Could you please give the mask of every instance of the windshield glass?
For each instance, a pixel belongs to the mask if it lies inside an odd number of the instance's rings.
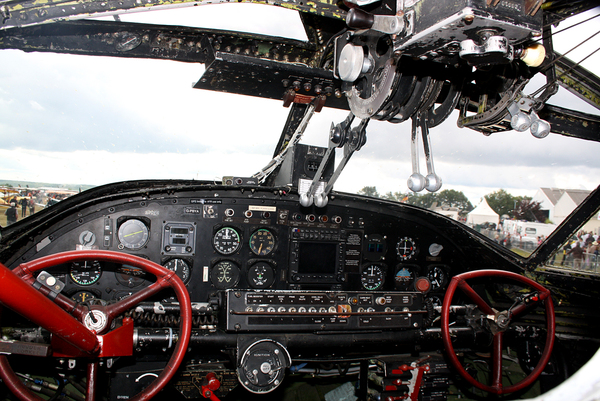
[[[204,73],[205,65],[171,61],[23,52],[3,49],[0,53],[0,127],[3,145],[0,151],[0,178],[3,211],[13,202],[18,209],[18,220],[86,189],[111,182],[148,179],[194,179],[220,182],[224,176],[251,177],[270,162],[289,112],[280,101],[191,88]],[[419,205],[460,221],[525,257],[598,185],[600,143],[557,135],[538,140],[527,132],[508,131],[486,136],[466,128],[457,128],[455,111],[444,123],[430,131],[435,170],[444,182],[440,192],[410,192],[406,183],[412,171],[410,147],[411,125],[372,121],[368,124],[366,144],[351,159],[335,185],[335,190],[386,198]],[[327,147],[331,123],[338,124],[346,118],[347,111],[325,108],[312,119],[300,143]],[[584,112],[598,114],[596,108],[562,89],[549,102]],[[302,40],[303,34],[297,12],[272,8],[286,16],[283,29],[294,25],[290,37]],[[209,28],[226,22],[236,25],[226,14],[211,14]],[[276,35],[282,30],[283,16],[268,19],[281,22],[261,34]],[[582,231],[598,235],[597,218]],[[544,84],[543,78],[535,78],[527,89],[531,92]],[[122,21],[143,21],[140,14],[122,15]],[[582,64],[592,70],[599,57],[595,54]],[[2,212],[0,225],[11,223]],[[598,37],[586,44],[598,48]],[[581,34],[573,31],[566,37],[572,39]],[[421,154],[421,170],[426,168]],[[573,54],[576,60],[585,57]]]

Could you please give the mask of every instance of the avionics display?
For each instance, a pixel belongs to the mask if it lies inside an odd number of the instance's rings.
[[[336,257],[338,245],[335,243],[324,243],[298,242],[298,274],[335,274],[337,265],[336,261]]]
[[[339,231],[326,229],[304,228],[296,227],[292,229],[292,237],[297,239],[292,241],[291,246],[291,254],[289,275],[292,283],[302,284],[305,283],[310,283],[314,285],[325,285],[336,284],[343,280],[344,253],[345,245],[341,239]]]

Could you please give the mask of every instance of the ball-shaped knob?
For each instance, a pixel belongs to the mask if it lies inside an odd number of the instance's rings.
[[[306,192],[300,195],[300,197],[299,202],[301,206],[306,207],[308,207],[312,205],[313,201],[313,197],[311,196],[309,197]]]
[[[317,195],[314,198],[314,203],[317,208],[321,208],[325,207],[328,203],[328,197],[322,193]]]
[[[549,123],[547,121],[538,119],[531,124],[530,130],[532,135],[537,138],[541,139],[547,137],[550,132],[551,127]]]
[[[418,173],[413,173],[408,179],[407,184],[409,189],[414,192],[418,192],[422,191],[425,187],[426,181],[425,183],[425,178],[422,174]]]
[[[442,179],[436,174],[430,174],[425,177],[426,182],[425,189],[430,192],[435,192],[439,190],[441,188],[442,184]]]
[[[530,118],[527,114],[520,112],[511,117],[511,126],[515,131],[522,132],[526,130],[530,127],[531,123],[531,119]]]

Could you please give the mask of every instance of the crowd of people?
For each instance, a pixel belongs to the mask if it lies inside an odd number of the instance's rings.
[[[17,196],[13,196],[8,203],[9,207],[5,210],[4,214],[6,217],[7,225],[15,224],[19,218],[24,218],[35,213],[36,203],[34,198],[34,194],[28,192],[28,194],[17,199]]]
[[[596,271],[598,270],[599,254],[600,254],[599,235],[591,232],[580,232],[573,240],[564,245],[562,251],[563,257],[561,262],[561,266],[568,265],[572,259],[572,268],[579,270],[591,270]]]

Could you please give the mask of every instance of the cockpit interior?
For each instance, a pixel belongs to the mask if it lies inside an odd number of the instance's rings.
[[[600,86],[597,76],[553,50],[551,28],[584,12],[600,13],[593,1],[491,0],[377,0],[256,2],[297,11],[307,34],[306,41],[223,30],[124,22],[118,17],[145,8],[204,7],[204,1],[101,0],[52,1],[0,0],[0,53],[10,50],[102,56],[165,59],[206,65],[203,74],[191,89],[265,98],[290,111],[271,159],[259,173],[213,180],[145,179],[108,183],[80,192],[0,229],[0,398],[4,400],[313,400],[415,401],[540,399],[590,399],[597,377],[600,324],[598,273],[551,268],[547,262],[561,252],[565,243],[600,211],[600,190],[596,188],[528,255],[518,254],[463,222],[428,209],[399,201],[334,190],[334,185],[353,155],[366,146],[370,120],[409,125],[412,169],[406,185],[410,191],[436,193],[443,183],[435,168],[429,132],[453,115],[459,127],[492,137],[513,130],[542,139],[549,135],[563,135],[573,141],[600,142],[600,116],[549,104],[560,83],[598,109]],[[299,143],[313,115],[328,107],[344,111],[345,120],[331,122],[327,147]],[[546,80],[537,94],[527,95],[523,89],[536,74]],[[420,173],[418,154],[424,154],[427,173]]]

